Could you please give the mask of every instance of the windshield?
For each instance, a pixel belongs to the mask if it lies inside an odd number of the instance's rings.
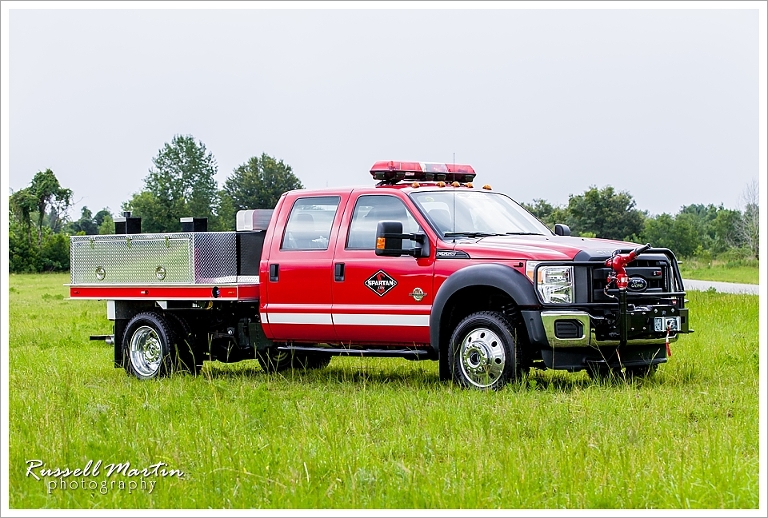
[[[503,194],[477,191],[446,191],[437,192],[433,191],[416,192],[409,194],[423,212],[444,237],[460,236],[477,237],[496,235],[553,235],[550,230],[513,200]]]

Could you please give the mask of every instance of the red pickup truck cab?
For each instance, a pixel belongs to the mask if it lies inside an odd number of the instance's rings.
[[[117,258],[95,258],[100,244],[91,236],[73,236],[71,297],[108,299],[108,317],[116,322],[114,335],[94,337],[109,340],[115,346],[115,363],[139,378],[154,378],[185,368],[196,372],[204,360],[237,361],[256,358],[266,371],[323,367],[335,356],[389,356],[438,361],[440,378],[474,388],[497,389],[533,368],[577,371],[586,369],[592,376],[620,372],[635,376],[649,374],[667,360],[670,341],[689,331],[688,312],[677,262],[671,251],[625,242],[571,236],[567,226],[557,225],[554,233],[507,195],[473,184],[474,170],[463,165],[387,161],[376,163],[371,170],[376,186],[289,191],[282,196],[273,211],[241,211],[236,233],[122,234],[95,237],[134,245],[128,269],[146,268],[149,282],[107,274],[119,266]],[[192,273],[180,282],[166,282],[172,271],[171,240],[182,237],[190,240],[182,266]],[[137,247],[142,235],[167,251],[148,259]],[[229,271],[199,275],[235,261]],[[209,245],[231,235],[231,245]]]

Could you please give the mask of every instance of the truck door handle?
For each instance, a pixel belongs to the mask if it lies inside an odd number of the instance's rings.
[[[269,274],[269,278],[270,282],[277,282],[279,278],[279,264],[270,264]]]
[[[340,282],[344,281],[345,275],[345,263],[335,263],[334,272],[335,281]]]

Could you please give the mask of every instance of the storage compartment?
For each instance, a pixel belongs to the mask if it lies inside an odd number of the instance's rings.
[[[162,284],[213,284],[237,282],[238,269],[236,232],[210,232],[182,233],[71,236],[70,267],[72,284]]]

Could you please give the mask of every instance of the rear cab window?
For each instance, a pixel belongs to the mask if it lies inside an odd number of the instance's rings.
[[[281,250],[328,250],[333,222],[340,202],[340,196],[323,196],[321,197],[310,197],[298,198],[293,205],[286,225],[281,244]]]

